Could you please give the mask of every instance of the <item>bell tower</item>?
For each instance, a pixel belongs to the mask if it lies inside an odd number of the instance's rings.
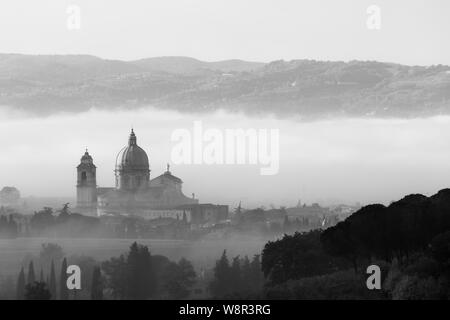
[[[88,152],[87,148],[85,153],[81,159],[81,163],[77,167],[77,211],[82,214],[86,215],[95,216],[97,215],[97,195],[96,172],[96,167],[93,162],[93,159]]]

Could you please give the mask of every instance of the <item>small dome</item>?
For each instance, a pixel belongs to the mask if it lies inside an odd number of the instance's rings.
[[[81,158],[81,161],[77,168],[82,168],[95,167],[92,156],[89,154],[87,148],[84,154]]]
[[[81,161],[82,162],[90,162],[88,161],[92,162],[93,160],[93,159],[88,152],[87,148],[86,151],[84,155],[82,156]]]
[[[132,130],[130,135],[129,140],[128,146],[122,149],[119,153],[116,160],[116,169],[126,169],[149,170],[149,162],[148,157],[145,151],[137,145],[137,141],[136,136],[133,130]]]

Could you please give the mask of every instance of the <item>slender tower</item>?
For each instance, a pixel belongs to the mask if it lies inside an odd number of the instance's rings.
[[[89,154],[87,148],[85,154],[82,156],[81,161],[77,168],[77,211],[82,214],[86,215],[95,216],[97,215],[97,195],[96,172],[96,167],[93,162],[93,158]]]

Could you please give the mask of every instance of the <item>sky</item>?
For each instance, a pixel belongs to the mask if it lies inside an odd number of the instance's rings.
[[[450,0],[317,0],[311,1],[289,0],[82,0],[1,0],[0,8],[0,53],[54,54],[90,54],[109,59],[131,60],[156,56],[189,56],[208,61],[235,59],[267,62],[280,59],[353,60],[374,60],[417,65],[450,64],[450,43],[448,39],[450,28]],[[380,10],[380,29],[369,29],[366,24],[373,12],[368,14],[366,9],[375,4]],[[80,9],[79,24],[74,24],[73,5]]]

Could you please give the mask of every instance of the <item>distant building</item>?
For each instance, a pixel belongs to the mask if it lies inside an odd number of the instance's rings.
[[[189,204],[187,205],[183,205],[177,208],[185,212],[189,212],[189,222],[194,225],[200,226],[207,225],[213,225],[218,223],[223,222],[229,218],[229,205],[199,204]]]
[[[300,204],[295,207],[285,209],[289,218],[290,219],[294,219],[299,217],[312,216],[319,216],[328,215],[330,212],[329,208],[322,207],[318,204],[317,203],[313,203],[313,204],[309,206],[305,204],[301,205]]]
[[[128,145],[119,152],[116,158],[115,177],[116,183],[115,187],[105,188],[97,187],[96,178],[96,167],[90,154],[86,150],[77,169],[77,211],[86,215],[102,216],[107,215],[124,215],[137,216],[147,219],[169,218],[184,219],[188,222],[194,221],[203,221],[204,217],[199,219],[199,215],[210,216],[212,220],[217,220],[216,216],[222,216],[225,209],[221,206],[199,204],[199,200],[194,197],[188,197],[183,194],[182,189],[183,181],[171,173],[169,165],[164,173],[150,180],[150,173],[149,160],[146,152],[138,146],[136,136],[133,129],[129,137]]]
[[[303,224],[312,227],[316,227],[323,226],[326,219],[331,213],[329,208],[322,207],[318,204],[314,203],[311,205],[301,204],[299,203],[296,207],[288,208],[287,207],[286,211],[289,221],[299,221]]]
[[[14,187],[10,187],[6,186],[0,192],[0,205],[2,206],[6,206],[15,207],[18,205],[21,198],[21,195],[18,189]]]

